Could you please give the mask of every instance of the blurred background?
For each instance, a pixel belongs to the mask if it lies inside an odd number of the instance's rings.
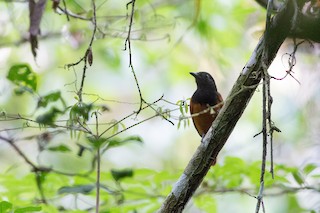
[[[236,0],[194,1],[136,1],[131,37],[132,61],[144,101],[151,103],[161,98],[154,106],[130,117],[103,135],[107,138],[128,127],[153,116],[158,112],[170,111],[168,118],[172,123],[158,116],[135,126],[115,136],[120,139],[138,135],[144,143],[129,143],[109,149],[102,156],[101,166],[103,183],[122,192],[123,197],[107,191],[102,197],[109,212],[155,212],[189,161],[201,141],[190,119],[179,120],[182,115],[179,104],[188,101],[197,87],[189,72],[207,71],[214,77],[220,94],[226,98],[263,32],[265,23],[265,10],[253,1]],[[40,97],[59,90],[68,109],[78,102],[77,95],[82,76],[83,64],[68,68],[64,65],[76,62],[84,56],[92,35],[93,27],[92,22],[71,16],[86,18],[92,17],[91,0],[65,1],[70,14],[68,18],[61,9],[52,10],[52,1],[48,2],[41,21],[41,34],[36,58],[32,55],[28,37],[28,4],[24,1],[10,1],[0,2],[0,108],[1,112],[0,135],[7,138],[14,138],[15,142],[32,162],[64,172],[79,173],[90,170],[93,153],[87,150],[81,157],[77,155],[79,144],[86,146],[86,134],[76,133],[72,136],[69,131],[63,128],[38,125],[34,120],[49,109],[36,107]],[[320,212],[319,180],[320,168],[320,139],[319,46],[306,42],[298,48],[293,73],[282,80],[271,79],[271,90],[273,98],[272,119],[281,132],[274,134],[274,162],[276,166],[275,180],[271,180],[270,173],[266,174],[270,191],[266,190],[265,207],[268,212]],[[99,112],[99,132],[102,132],[123,118],[138,110],[140,101],[138,90],[129,63],[128,47],[126,43],[131,7],[126,8],[127,1],[111,0],[96,0],[98,29],[92,46],[93,64],[88,67],[83,90],[83,102],[98,106],[105,105],[109,110]],[[262,93],[260,85],[220,154],[216,166],[211,169],[202,187],[186,208],[186,212],[254,212],[256,199],[243,192],[247,191],[255,197],[258,193],[262,140],[262,136],[252,137],[262,130]],[[0,140],[0,171],[5,175],[1,177],[0,198],[21,206],[34,202],[34,198],[39,196],[30,173],[30,167],[7,142]],[[84,184],[87,180],[79,180],[74,176],[50,175],[46,179],[44,192],[48,195],[50,206],[43,212],[56,212],[59,207],[67,211],[88,211],[94,204],[92,194],[79,196],[67,195],[57,190],[66,185]],[[38,77],[36,92],[18,95],[13,91],[16,87],[7,77],[10,67],[27,62]],[[293,40],[288,39],[282,46],[268,72],[276,78],[283,78],[289,68],[288,59],[294,48]],[[109,171],[129,169],[135,174],[123,180],[121,191],[116,179]],[[68,110],[55,119],[55,124],[65,126],[69,117]],[[60,153],[46,148],[65,144],[69,151]],[[87,126],[95,132],[95,117],[90,115]],[[126,194],[129,190],[137,192],[144,188],[144,196]],[[38,149],[41,140],[50,142],[44,150]],[[38,139],[43,132],[49,132],[50,140]],[[60,109],[64,108],[64,102],[50,103]],[[31,120],[9,118],[18,115]],[[16,186],[19,181],[29,187]],[[150,193],[159,196],[152,200]],[[183,115],[190,113],[183,108]]]

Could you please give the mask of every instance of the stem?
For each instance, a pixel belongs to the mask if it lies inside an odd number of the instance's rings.
[[[100,148],[98,148],[97,151],[97,164],[96,181],[96,191],[97,189],[96,194],[96,213],[99,213],[100,201],[100,170],[101,166],[100,155]]]
[[[143,100],[142,94],[138,80],[133,66],[132,57],[131,39],[131,35],[133,22],[133,18],[135,10],[135,0],[133,0],[126,4],[127,10],[128,8],[128,7],[131,3],[131,10],[129,26],[127,37],[125,41],[125,46],[124,50],[126,50],[126,46],[128,43],[129,61],[129,66],[134,77],[135,82],[137,87],[140,99],[140,103],[138,111],[135,113],[138,114],[141,112],[142,108],[142,104],[145,103],[144,98]]]

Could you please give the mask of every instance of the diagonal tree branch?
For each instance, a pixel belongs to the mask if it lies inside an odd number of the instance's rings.
[[[279,48],[292,29],[291,22],[295,10],[293,0],[288,0],[281,9],[271,20],[268,37],[264,34],[246,65],[240,74],[224,104],[222,109],[198,148],[181,176],[174,186],[171,192],[165,200],[159,212],[163,213],[174,212],[182,212],[186,204],[200,184],[210,168],[212,160],[214,160],[224,145],[240,117],[245,109],[262,78],[263,66],[269,67],[276,55]],[[263,56],[265,41],[268,45],[268,53]]]

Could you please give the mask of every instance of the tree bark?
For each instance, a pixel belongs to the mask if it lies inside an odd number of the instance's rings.
[[[289,0],[276,15],[272,18],[268,32],[265,32],[247,63],[240,74],[225,102],[223,107],[208,132],[203,139],[189,163],[169,194],[158,212],[165,213],[176,213],[182,212],[185,206],[193,194],[200,184],[210,168],[212,160],[215,159],[227,140],[250,100],[258,85],[262,76],[263,66],[269,67],[276,55],[278,50],[292,29],[293,24],[291,22],[294,18],[297,8],[293,0]],[[265,46],[268,50],[264,53]]]

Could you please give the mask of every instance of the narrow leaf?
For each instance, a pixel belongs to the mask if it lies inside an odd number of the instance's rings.
[[[90,193],[94,188],[96,186],[89,184],[85,185],[77,185],[69,187],[70,186],[62,187],[58,190],[58,194],[78,194],[76,193],[86,194]]]
[[[124,178],[128,177],[132,177],[133,175],[133,170],[131,169],[124,169],[122,170],[111,170],[111,174],[115,181],[118,181]]]
[[[188,106],[187,102],[184,102],[185,112],[188,113],[189,106]]]
[[[312,164],[307,164],[303,169],[304,174],[308,175],[309,174],[317,168],[317,166],[318,165],[314,164],[310,163]]]
[[[303,178],[299,172],[300,171],[296,171],[292,172],[292,174],[296,182],[300,185],[302,185],[304,182]]]
[[[177,127],[177,129],[180,129],[181,121],[180,119],[179,119]]]
[[[183,109],[183,105],[182,102],[179,106],[180,113],[183,114],[184,114]]]
[[[124,139],[123,140],[122,142],[136,142],[143,143],[143,139],[139,136],[130,136]]]
[[[15,210],[14,213],[23,213],[34,212],[38,212],[42,210],[42,207],[38,206],[31,206],[27,207],[21,208]]]
[[[69,152],[72,150],[67,146],[62,144],[58,146],[49,147],[48,149],[49,151],[60,152]]]
[[[128,137],[123,139],[115,138],[111,140],[108,141],[108,147],[110,148],[112,147],[116,147],[124,145],[128,143],[136,142],[137,143],[143,143],[143,139],[139,136],[130,136]]]

